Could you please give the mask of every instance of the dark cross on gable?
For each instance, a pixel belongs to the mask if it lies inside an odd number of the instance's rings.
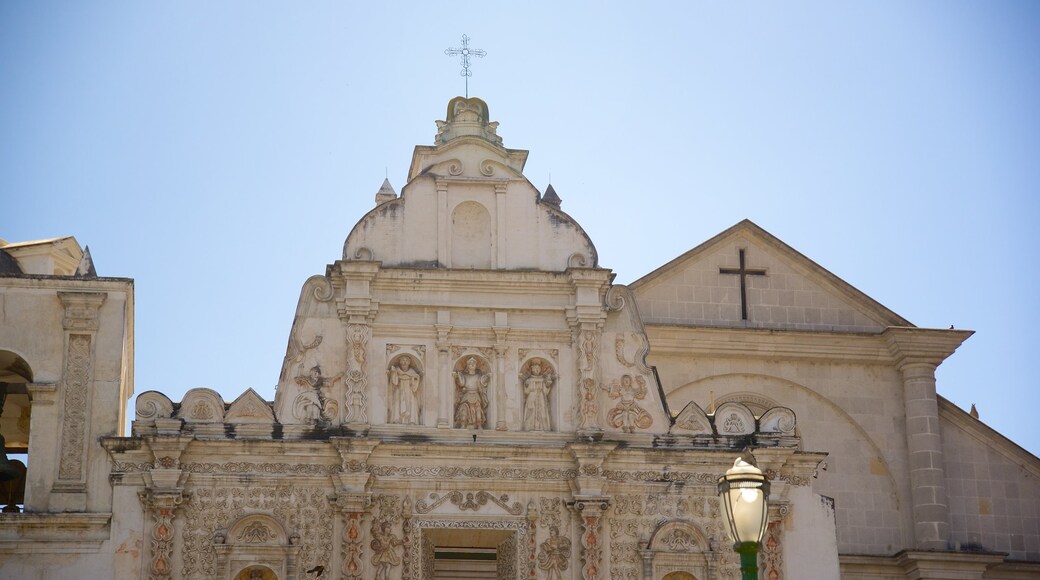
[[[740,276],[739,283],[740,287],[741,313],[742,320],[748,320],[747,309],[746,276],[751,275],[766,275],[766,269],[750,269],[745,266],[745,249],[739,249],[739,268],[720,268],[720,274],[731,274]]]
[[[449,48],[444,51],[447,56],[460,56],[462,68],[460,75],[466,78],[465,95],[468,99],[468,78],[473,75],[469,67],[471,66],[470,57],[474,56],[482,58],[486,55],[486,51],[479,49],[472,49],[468,46],[470,39],[465,33],[462,37],[462,48]]]

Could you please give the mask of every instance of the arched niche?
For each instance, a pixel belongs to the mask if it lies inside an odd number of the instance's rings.
[[[521,365],[519,371],[519,377],[520,399],[523,404],[521,418],[523,431],[553,431],[557,425],[554,420],[557,415],[558,403],[557,398],[559,377],[556,369],[551,361],[543,357],[533,356],[525,360]]]
[[[225,530],[220,530],[214,535],[213,542],[218,573],[216,577],[228,580],[287,579],[291,571],[296,569],[300,548],[300,535],[293,533],[288,533],[284,525],[277,519],[266,513],[254,513],[241,516]]]
[[[243,569],[233,578],[236,580],[279,580],[278,575],[269,567],[261,565],[251,565]]]
[[[703,532],[692,521],[677,519],[662,521],[651,535],[646,547],[642,552],[644,562],[650,565],[651,578],[672,580],[705,579],[714,577],[712,552],[710,543]]]
[[[395,355],[390,358],[387,369],[387,387],[386,391],[387,409],[387,424],[423,425],[423,405],[425,374],[424,363],[417,352],[404,352]]]
[[[491,217],[487,209],[480,203],[473,201],[466,201],[457,205],[451,213],[451,268],[492,269],[493,236]]]
[[[487,429],[489,424],[490,400],[492,389],[492,367],[487,358],[478,354],[465,354],[456,360],[452,375],[454,409],[453,414],[453,424],[455,428]]]

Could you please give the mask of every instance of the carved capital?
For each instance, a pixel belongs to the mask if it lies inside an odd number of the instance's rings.
[[[340,493],[334,495],[330,498],[330,502],[335,509],[341,513],[348,514],[357,514],[366,512],[371,505],[371,493]]]
[[[897,366],[905,374],[911,367],[930,366],[932,371],[955,351],[975,331],[931,329],[904,327],[889,327],[882,334],[886,341],[891,355]]]
[[[26,386],[30,397],[31,403],[33,407],[40,406],[47,406],[52,405],[56,402],[57,385],[53,383],[28,383]]]
[[[153,525],[151,531],[151,555],[149,573],[149,580],[169,580],[172,576],[173,571],[172,562],[172,553],[176,531],[173,521],[177,511],[187,496],[182,489],[164,489],[160,490],[149,488],[138,493],[142,503],[153,519]]]
[[[68,331],[98,331],[98,310],[107,297],[107,293],[95,292],[58,292],[58,296],[65,309],[64,316],[62,322],[64,329]]]

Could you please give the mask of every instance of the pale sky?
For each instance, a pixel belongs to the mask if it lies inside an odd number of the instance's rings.
[[[1032,1],[948,1],[609,3],[506,2],[394,3],[150,2],[0,2],[0,238],[15,241],[70,235],[90,246],[99,274],[136,279],[136,391],[159,390],[178,400],[190,387],[209,386],[231,401],[249,387],[272,399],[301,285],[338,258],[351,227],[371,206],[385,174],[400,192],[414,145],[430,144],[450,98],[465,91],[457,60],[443,54],[467,33],[488,56],[475,60],[469,94],[486,99],[506,147],[531,150],[525,174],[541,190],[551,178],[566,211],[586,229],[619,283],[629,283],[746,217],[918,326],[978,331],[939,370],[939,392],[964,409],[976,402],[983,421],[1031,451],[1040,453],[1040,393],[1030,362],[1040,341],[1037,299],[1040,202],[1040,4]]]

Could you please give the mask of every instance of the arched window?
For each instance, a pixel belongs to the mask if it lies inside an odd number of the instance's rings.
[[[0,459],[0,506],[3,512],[20,512],[24,503],[27,457],[29,442],[31,407],[27,385],[33,382],[33,371],[27,362],[16,353],[0,349],[0,434],[3,438],[3,451],[5,455]]]

